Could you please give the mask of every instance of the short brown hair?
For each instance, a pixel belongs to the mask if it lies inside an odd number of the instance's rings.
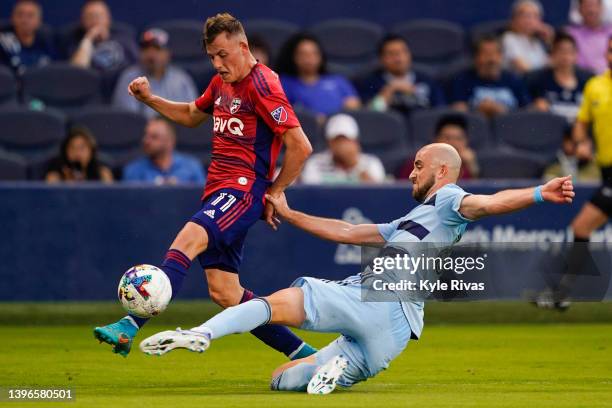
[[[205,46],[212,43],[219,34],[224,33],[231,35],[240,34],[244,35],[245,33],[244,29],[240,21],[230,14],[228,13],[220,13],[207,19],[204,26],[203,35],[203,46]]]

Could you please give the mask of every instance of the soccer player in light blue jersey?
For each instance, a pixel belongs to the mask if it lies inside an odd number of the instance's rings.
[[[337,384],[347,387],[376,375],[404,350],[410,339],[419,339],[423,326],[423,302],[401,300],[390,302],[363,302],[361,296],[361,278],[357,275],[340,282],[301,277],[289,287],[264,298],[257,298],[225,310],[201,325],[192,329],[161,332],[142,341],[140,348],[144,353],[160,355],[177,348],[184,348],[198,352],[206,350],[212,340],[234,333],[243,333],[265,324],[272,323],[321,332],[336,332],[342,335],[313,355],[284,364],[272,372],[272,390],[290,390],[321,394],[326,394],[334,390]],[[472,195],[455,185],[462,162],[456,150],[448,144],[438,143],[425,146],[417,153],[410,179],[413,184],[412,196],[421,204],[401,218],[386,224],[369,224],[353,225],[340,220],[320,218],[290,209],[284,196],[266,198],[274,205],[277,215],[291,224],[323,239],[340,243],[360,245],[378,243],[428,243],[450,245],[460,240],[468,223],[486,216],[503,214],[528,207],[533,204],[546,201],[558,204],[570,204],[575,194],[570,176],[553,179],[543,186],[502,191],[492,195]]]

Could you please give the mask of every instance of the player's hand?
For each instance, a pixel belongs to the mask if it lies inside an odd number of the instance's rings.
[[[569,176],[555,178],[546,183],[542,188],[542,198],[546,201],[559,204],[568,203],[572,203],[575,194],[571,175],[567,175]]]
[[[274,230],[276,231],[281,223],[280,219],[276,216],[274,207],[272,203],[268,200],[265,205],[264,212],[264,219],[269,226]]]
[[[142,76],[133,80],[128,86],[128,93],[135,98],[140,101],[146,103],[152,96],[149,83],[147,77]]]
[[[288,205],[285,194],[283,193],[276,195],[266,194],[267,205],[268,204],[272,205],[275,213],[273,218],[276,219],[277,223],[273,228],[276,229],[277,224],[280,224],[280,220],[278,217],[284,218],[288,217],[291,211]]]

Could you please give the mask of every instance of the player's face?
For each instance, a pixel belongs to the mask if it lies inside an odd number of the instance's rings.
[[[391,41],[385,45],[381,54],[381,63],[385,70],[392,73],[394,75],[403,75],[410,69],[411,61],[411,55],[407,45],[402,41],[399,40],[395,41]]]
[[[11,21],[16,30],[17,34],[32,34],[40,27],[41,21],[41,11],[38,5],[34,3],[25,2],[17,5],[14,10],[11,17]]]
[[[576,64],[577,58],[577,51],[574,45],[571,41],[562,41],[557,44],[553,49],[551,56],[552,65],[555,67],[572,67]]]
[[[415,200],[422,203],[435,183],[436,182],[434,169],[426,152],[420,151],[416,154],[413,170],[409,177],[413,185],[412,195]]]
[[[207,53],[215,70],[218,72],[224,82],[235,82],[241,80],[244,76],[245,72],[245,68],[248,64],[248,57],[250,54],[247,44],[240,35],[235,35],[231,36],[226,33],[221,33],[216,37],[212,43],[206,46]]]

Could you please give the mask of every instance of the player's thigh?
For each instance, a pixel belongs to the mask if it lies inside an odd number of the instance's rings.
[[[208,234],[205,228],[193,222],[188,221],[177,235],[169,248],[178,250],[185,254],[188,258],[192,260],[207,248],[209,240]]]
[[[608,216],[603,210],[591,202],[587,202],[582,208],[571,224],[575,235],[581,237],[587,237],[594,231],[607,222]],[[612,205],[611,201],[610,205]]]
[[[291,287],[289,288],[280,290],[265,298],[270,305],[272,314],[270,323],[285,325],[295,327],[301,327],[305,319],[304,302],[304,294],[300,288]]]

